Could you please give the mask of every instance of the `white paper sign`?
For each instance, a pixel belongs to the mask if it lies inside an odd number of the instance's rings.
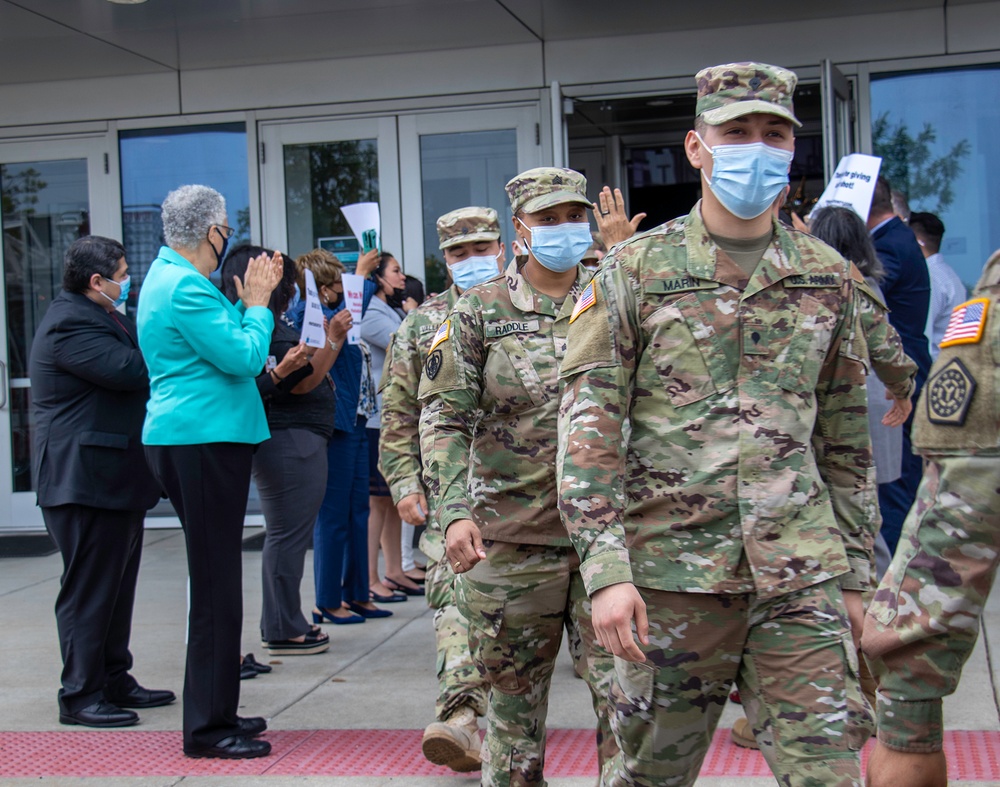
[[[357,345],[360,341],[360,325],[362,317],[362,310],[364,287],[364,278],[358,275],[345,273],[341,275],[344,289],[345,306],[351,313],[354,322],[347,334],[347,343]]]
[[[305,304],[300,341],[310,347],[321,348],[326,345],[326,336],[323,323],[324,317],[313,272],[306,267],[304,271],[305,281]]]
[[[380,213],[378,202],[365,202],[342,206],[341,210],[363,250],[373,248],[381,249]],[[374,230],[375,240],[374,245],[365,243],[364,232]]]
[[[840,161],[833,177],[813,209],[815,211],[823,207],[833,206],[853,209],[863,220],[867,221],[873,195],[882,159],[879,157],[855,153],[843,157]]]

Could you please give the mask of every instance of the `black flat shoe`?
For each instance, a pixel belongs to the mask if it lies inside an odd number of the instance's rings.
[[[223,739],[211,746],[184,745],[184,754],[189,757],[196,758],[245,759],[267,756],[271,751],[271,744],[266,741],[258,740],[242,735],[235,735]]]
[[[408,596],[425,596],[425,591],[424,587],[412,588],[400,584],[389,578],[385,578],[382,583],[391,590],[398,593],[402,593]]]
[[[259,673],[252,665],[248,664],[244,661],[240,666],[240,681],[244,680],[255,679]]]
[[[59,718],[60,723],[68,725],[80,725],[98,728],[104,728],[130,726],[139,723],[139,716],[134,711],[122,709],[105,700],[101,700],[73,713],[60,713]]]
[[[176,700],[176,695],[171,690],[164,690],[148,689],[136,684],[130,691],[124,694],[113,694],[106,692],[105,697],[107,701],[120,708],[150,708],[168,705]]]
[[[267,725],[266,720],[262,717],[240,717],[238,720],[240,735],[251,737],[258,736],[267,730]]]
[[[257,661],[252,653],[248,653],[243,658],[243,664],[251,666],[257,673],[262,674],[270,673],[273,668],[269,665],[263,664]]]

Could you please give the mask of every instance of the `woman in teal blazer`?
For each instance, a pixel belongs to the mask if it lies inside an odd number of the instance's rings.
[[[263,718],[238,718],[240,645],[242,626],[242,534],[254,447],[270,437],[255,378],[265,366],[274,324],[267,303],[282,274],[281,262],[262,254],[250,262],[243,282],[237,284],[240,305],[232,305],[208,278],[222,259],[233,231],[227,224],[225,201],[217,191],[204,186],[183,186],[169,194],[161,207],[165,241],[142,285],[138,307],[138,338],[149,369],[151,393],[143,430],[143,442],[148,463],[177,512],[185,532],[190,582],[189,630],[183,704],[183,745],[185,754],[194,757],[246,758],[268,755],[271,744],[253,738],[267,728]]]

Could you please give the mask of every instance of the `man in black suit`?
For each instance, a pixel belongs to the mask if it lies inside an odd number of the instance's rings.
[[[136,582],[141,556],[144,514],[160,497],[160,490],[145,462],[141,435],[149,389],[147,370],[137,343],[134,323],[115,308],[127,299],[129,280],[123,245],[106,237],[90,236],[77,239],[66,252],[62,292],[53,300],[34,337],[29,364],[32,397],[33,445],[33,473],[46,527],[63,556],[64,570],[55,608],[63,663],[59,700],[60,722],[95,727],[128,726],[140,720],[132,708],[151,708],[175,701],[172,691],[144,689],[129,673],[132,663],[129,645]]]
[[[880,284],[889,308],[889,320],[899,333],[906,353],[917,365],[916,386],[912,396],[916,400],[927,377],[932,361],[925,331],[931,291],[927,265],[913,232],[893,211],[890,183],[883,177],[878,177],[868,218],[868,225],[876,251],[887,274]],[[913,454],[910,439],[912,414],[903,427],[902,476],[894,482],[879,484],[878,493],[883,522],[881,531],[891,552],[895,551],[906,516],[915,499],[922,475],[922,459]]]

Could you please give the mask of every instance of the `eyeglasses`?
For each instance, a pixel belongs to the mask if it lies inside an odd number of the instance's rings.
[[[224,239],[228,240],[234,235],[236,231],[234,228],[224,225],[214,225],[223,237]]]

